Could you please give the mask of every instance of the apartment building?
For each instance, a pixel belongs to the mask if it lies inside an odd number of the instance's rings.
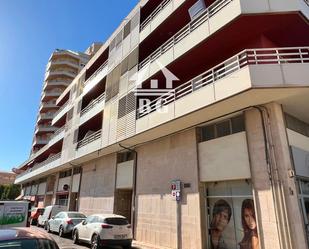
[[[33,196],[37,205],[59,204],[67,206],[68,210],[78,210],[87,214],[98,213],[121,213],[131,220],[135,241],[153,248],[272,248],[308,248],[309,188],[309,111],[309,30],[308,26],[309,6],[307,0],[270,0],[266,1],[250,0],[167,0],[153,1],[142,0],[137,5],[55,101],[61,110],[51,120],[52,125],[65,125],[65,129],[55,135],[49,143],[19,167],[20,173],[15,182],[23,185],[23,196]]]
[[[56,49],[51,55],[47,64],[43,85],[42,93],[39,108],[31,151],[31,154],[36,153],[50,141],[53,136],[61,131],[62,127],[52,125],[52,120],[59,110],[59,106],[56,102],[57,99],[77,75],[89,60],[89,54],[81,53],[68,50]],[[60,103],[61,107],[66,104]]]
[[[8,172],[0,171],[0,185],[2,185],[13,184],[15,180],[16,174],[11,172]]]

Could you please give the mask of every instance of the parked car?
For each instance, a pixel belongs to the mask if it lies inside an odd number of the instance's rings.
[[[30,224],[32,225],[36,225],[38,221],[38,217],[43,214],[43,213],[45,209],[43,208],[34,207],[31,209]]]
[[[50,218],[58,214],[59,212],[64,211],[68,208],[66,206],[52,205],[54,206],[49,206],[45,207],[45,209],[42,215],[39,215],[38,219],[37,226],[43,226],[46,230],[47,228],[47,223]]]
[[[9,228],[7,229],[0,229],[0,248],[24,249],[59,249],[58,245],[53,239],[53,238],[46,233],[39,230],[35,228]]]
[[[82,241],[90,244],[92,249],[100,248],[102,246],[109,246],[113,245],[117,246],[121,246],[126,249],[131,248],[132,240],[132,231],[131,226],[126,218],[123,216],[112,214],[96,214],[90,216],[85,220],[81,223],[75,226],[73,232],[73,242],[76,244]]]
[[[58,232],[60,237],[63,237],[65,234],[72,233],[74,226],[80,223],[86,219],[86,217],[84,214],[77,212],[61,212],[56,215],[57,216],[51,217],[52,218],[48,221],[47,230],[49,232]]]

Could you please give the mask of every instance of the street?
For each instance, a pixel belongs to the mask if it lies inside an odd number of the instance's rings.
[[[56,242],[58,245],[60,249],[81,249],[90,248],[90,246],[86,244],[75,245],[69,235],[64,238],[58,236],[58,234],[54,233],[50,233],[50,234]],[[121,249],[121,247],[106,247],[106,249]],[[38,228],[34,226],[31,227],[37,229],[38,229],[47,233],[43,228]],[[132,247],[132,249],[141,249],[143,248],[137,247]]]

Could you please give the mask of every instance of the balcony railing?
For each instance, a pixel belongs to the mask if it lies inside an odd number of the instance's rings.
[[[165,6],[171,2],[173,0],[164,0],[148,17],[142,22],[140,30],[141,32],[148,24],[149,23],[163,10]]]
[[[95,106],[99,103],[103,101],[105,98],[105,92],[102,94],[94,100],[91,102],[81,111],[80,116],[82,116],[92,109]]]
[[[50,157],[44,161],[36,164],[31,168],[30,168],[24,172],[16,176],[16,178],[19,178],[37,169],[41,168],[41,167],[46,165],[60,158],[61,158],[61,152],[59,153],[54,155]]]
[[[193,20],[180,30],[172,37],[169,39],[153,52],[139,64],[139,69],[141,69],[149,63],[153,62],[154,61],[168,50],[173,47],[179,42],[182,40],[204,23],[210,18],[218,12],[224,7],[233,1],[234,0],[217,0],[212,4],[205,10],[204,10],[202,14],[195,19]]]
[[[66,126],[67,125],[63,125],[63,126],[56,130],[53,134],[52,136],[51,134],[50,141],[52,139],[61,133],[61,132],[65,130]]]
[[[85,81],[83,85],[84,87],[94,78],[107,66],[108,62],[108,60],[106,60],[91,76]]]
[[[190,80],[176,88],[171,90],[148,104],[141,107],[137,110],[137,117],[140,118],[156,110],[161,107],[169,104],[203,87],[231,74],[236,71],[248,65],[267,64],[304,63],[309,63],[309,47],[292,47],[290,48],[272,48],[250,49],[243,50],[243,51],[225,61]]]
[[[47,113],[45,114],[40,114],[42,120],[43,119],[53,119],[54,115],[54,113]]]
[[[54,117],[55,117],[68,105],[69,101],[66,102],[55,112]]]
[[[77,147],[76,148],[78,149],[94,141],[99,139],[100,137],[101,139],[101,130],[99,130],[95,132],[89,136],[83,139],[77,143]]]

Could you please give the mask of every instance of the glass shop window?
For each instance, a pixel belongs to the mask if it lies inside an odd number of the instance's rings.
[[[250,180],[239,180],[235,181],[213,182],[206,184],[206,195],[207,225],[208,231],[207,248],[216,249],[251,249],[260,248],[259,243],[256,218],[255,207],[252,194],[252,186]]]

